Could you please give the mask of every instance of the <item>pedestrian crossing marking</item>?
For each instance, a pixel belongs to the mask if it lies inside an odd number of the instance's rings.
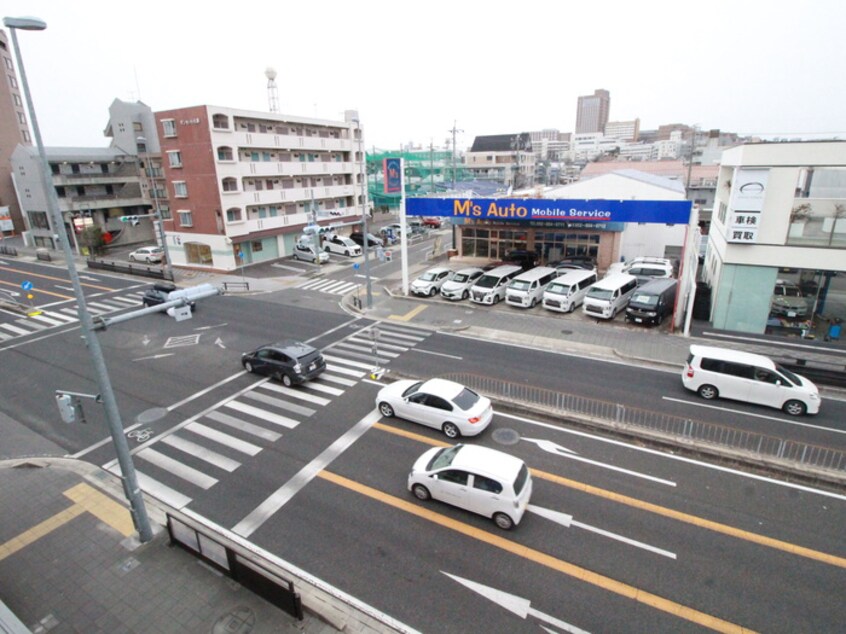
[[[329,399],[313,395],[301,389],[289,388],[271,383],[265,383],[262,388],[285,395],[290,397],[324,406],[331,402]]]
[[[136,475],[139,486],[142,490],[172,507],[178,510],[184,507],[191,502],[191,498],[160,482],[140,471],[136,471]],[[117,464],[108,470],[120,477],[121,472]]]
[[[162,438],[162,442],[179,450],[229,472],[233,471],[239,467],[241,463],[216,452],[206,448],[199,444],[180,437],[175,434],[171,434]]]
[[[316,410],[282,400],[269,395],[260,393],[254,390],[241,395],[244,397],[252,399],[278,408],[283,409],[308,417],[314,414]]]
[[[171,473],[191,483],[204,489],[207,489],[217,483],[217,479],[212,477],[177,460],[163,454],[154,449],[148,447],[137,453],[136,456],[161,468],[165,469]]]
[[[327,370],[331,370],[332,372],[339,373],[349,376],[354,376],[360,378],[365,376],[366,372],[362,372],[342,367],[327,363]],[[324,361],[336,360],[334,358],[324,354]],[[370,370],[371,366],[365,366]]]
[[[253,456],[257,455],[261,451],[261,447],[234,437],[230,435],[211,428],[205,425],[196,422],[192,422],[184,428],[184,429],[240,452]]]
[[[350,360],[342,357],[338,357],[334,355],[328,355],[324,353],[324,360],[351,366],[364,369],[369,372],[372,368],[372,364],[363,363]],[[360,373],[359,376],[363,376],[364,373]],[[342,371],[336,368],[335,371]]]
[[[321,381],[327,381],[335,383],[349,387],[355,386],[357,382],[340,377],[324,374],[320,378]],[[327,364],[327,370],[331,369]]]
[[[293,429],[299,425],[299,421],[294,420],[290,418],[269,412],[253,406],[237,401],[229,401],[224,406],[269,422],[291,429]]]
[[[270,430],[261,427],[234,417],[222,412],[216,410],[206,414],[205,417],[233,428],[270,442],[275,442],[283,436],[280,433]]]
[[[389,352],[379,349],[378,344],[373,344],[366,346],[351,344],[346,342],[342,342],[334,345],[333,349],[351,350],[368,354],[374,354],[373,350],[374,346],[377,350],[376,356],[390,358],[395,358],[401,355],[399,353]]]

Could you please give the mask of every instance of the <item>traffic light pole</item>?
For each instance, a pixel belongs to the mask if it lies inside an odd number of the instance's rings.
[[[40,170],[45,194],[47,198],[47,211],[56,229],[59,242],[63,250],[70,279],[77,302],[80,325],[94,368],[96,379],[103,402],[107,421],[121,471],[121,478],[125,494],[130,504],[130,512],[141,542],[148,542],[153,539],[153,534],[123,428],[120,414],[98,338],[93,328],[92,318],[87,306],[75,262],[61,216],[56,189],[52,182],[52,174],[43,143],[18,44],[16,28],[9,28],[21,78],[21,83],[27,103],[32,127],[41,163]]]

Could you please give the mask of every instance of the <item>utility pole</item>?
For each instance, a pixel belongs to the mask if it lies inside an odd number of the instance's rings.
[[[458,121],[454,121],[453,129],[447,131],[452,132],[452,190],[454,191],[456,187],[456,136],[459,132],[463,133],[464,131],[456,127]]]
[[[358,135],[358,144],[360,156],[360,178],[363,233],[363,241],[364,265],[366,293],[366,309],[372,308],[372,287],[370,273],[369,253],[370,249],[370,243],[368,231],[368,218],[366,206],[366,186],[365,163],[365,154],[361,124],[358,113],[356,113],[356,118],[352,120],[356,125],[356,131]]]

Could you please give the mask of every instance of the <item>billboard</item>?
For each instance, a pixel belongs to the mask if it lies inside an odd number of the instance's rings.
[[[401,159],[397,158],[387,158],[383,160],[383,169],[384,193],[401,193]]]
[[[688,224],[693,203],[687,200],[668,200],[538,199],[510,199],[408,198],[406,202],[406,214],[412,216],[436,216],[477,220],[490,220],[568,222],[574,221],[592,223],[627,222],[669,224]]]

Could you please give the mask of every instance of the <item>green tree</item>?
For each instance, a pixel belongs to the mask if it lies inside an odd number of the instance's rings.
[[[79,236],[79,241],[81,245],[88,248],[89,254],[94,255],[101,255],[104,249],[105,241],[103,237],[102,229],[99,226],[93,225],[85,228]]]

